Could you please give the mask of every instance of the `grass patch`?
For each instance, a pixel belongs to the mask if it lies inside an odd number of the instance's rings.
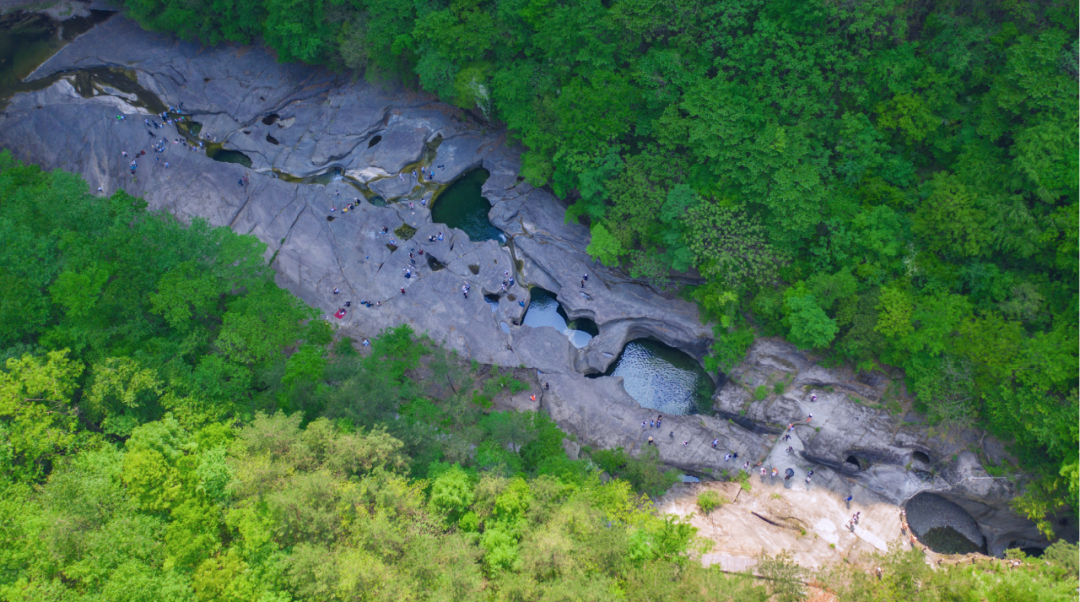
[[[412,227],[407,224],[403,224],[393,231],[401,240],[408,240],[412,238],[418,230]]]

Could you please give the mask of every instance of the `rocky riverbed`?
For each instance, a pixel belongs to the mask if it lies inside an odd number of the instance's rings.
[[[23,160],[79,173],[103,195],[121,188],[184,220],[200,218],[260,238],[281,285],[320,310],[346,334],[361,339],[402,322],[478,362],[536,370],[542,389],[534,402],[527,392],[508,402],[515,408],[547,410],[562,427],[590,446],[638,451],[655,432],[640,427],[656,413],[638,406],[617,377],[587,378],[606,371],[630,340],[652,337],[700,361],[712,342],[693,305],[663,294],[592,261],[586,253],[588,228],[565,220],[565,207],[547,191],[531,187],[519,177],[519,153],[500,130],[475,121],[469,114],[396,86],[377,86],[303,66],[279,64],[261,47],[206,48],[147,32],[119,15],[78,38],[38,68],[29,79],[41,81],[42,89],[15,95],[0,116],[0,144]],[[740,462],[816,471],[813,487],[836,502],[856,490],[894,508],[923,490],[945,495],[973,516],[992,554],[1009,546],[1041,546],[1047,543],[1033,526],[1007,508],[1017,489],[1011,480],[987,476],[974,449],[987,458],[1004,457],[999,444],[985,438],[945,440],[866,404],[880,400],[890,382],[883,374],[860,377],[818,366],[787,344],[760,340],[715,396],[717,413],[666,417],[658,448],[664,463],[706,478],[737,467],[723,456],[738,452]],[[481,166],[490,173],[481,190],[491,204],[489,219],[507,241],[472,240],[464,232],[431,221],[430,205],[445,186]],[[554,293],[569,319],[591,319],[600,332],[579,349],[559,330],[522,324],[532,285]],[[167,107],[181,108],[192,129],[147,127]],[[781,378],[788,392],[756,400],[751,391]],[[353,305],[341,320],[330,317],[348,299]],[[210,155],[224,151],[241,163],[216,161]],[[781,431],[794,422],[792,442],[780,442]],[[189,147],[196,129],[207,149]],[[164,153],[152,150],[164,138]]]

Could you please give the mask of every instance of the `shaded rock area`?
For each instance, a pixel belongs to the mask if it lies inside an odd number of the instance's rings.
[[[1032,522],[1018,515],[1008,506],[1020,489],[1015,478],[989,476],[976,453],[999,464],[1006,461],[1001,445],[980,431],[935,429],[918,422],[918,416],[901,417],[888,412],[886,405],[899,410],[899,381],[879,372],[856,374],[846,369],[824,369],[787,342],[771,339],[758,339],[742,364],[735,368],[714,398],[716,410],[729,420],[768,435],[763,437],[775,442],[764,463],[765,467],[793,468],[802,474],[815,469],[814,484],[821,482],[837,492],[865,490],[897,506],[924,492],[932,492],[956,504],[973,519],[991,554],[1000,555],[1007,547],[1045,547],[1049,543]],[[957,530],[967,528],[966,521],[957,521]],[[760,389],[767,394],[761,400],[754,393]],[[777,383],[783,383],[783,393],[778,393]],[[783,440],[782,434],[791,434],[790,440]],[[968,531],[975,542],[981,538]]]
[[[657,415],[631,399],[618,377],[585,378],[605,371],[631,339],[653,337],[701,361],[713,342],[695,307],[594,262],[587,254],[588,228],[565,220],[565,208],[550,194],[519,179],[519,151],[507,145],[504,132],[487,130],[463,112],[402,88],[374,86],[308,67],[278,64],[264,48],[227,46],[205,48],[146,31],[119,15],[78,38],[39,68],[31,78],[45,78],[82,69],[111,68],[158,99],[99,86],[90,98],[66,75],[40,91],[16,95],[0,115],[0,145],[26,161],[80,173],[100,195],[123,189],[184,220],[199,218],[260,238],[280,282],[357,340],[403,323],[477,362],[533,370],[537,388],[501,402],[507,407],[545,410],[582,444],[639,452],[653,436],[663,462],[700,477],[719,477],[743,464],[815,469],[814,486],[841,495],[857,489],[894,506],[922,491],[937,492],[970,512],[994,554],[1008,546],[1045,546],[1033,525],[1007,509],[1017,489],[1009,480],[989,477],[969,447],[978,443],[990,458],[1002,451],[970,432],[953,441],[931,436],[925,427],[908,425],[857,400],[880,401],[890,380],[884,376],[864,378],[821,368],[786,343],[761,340],[716,396],[717,415],[665,416],[662,429],[641,428]],[[430,202],[444,186],[478,166],[490,171],[482,193],[493,204],[488,219],[508,236],[508,243],[470,240],[464,232],[431,222]],[[528,284],[553,292],[570,319],[592,319],[600,331],[580,350],[555,328],[520,326],[529,298]],[[178,107],[201,128],[203,142],[247,155],[252,167],[216,161],[189,144],[175,126],[147,127],[165,107]],[[790,380],[785,393],[754,401],[753,388],[782,378]],[[798,423],[791,444],[777,441],[789,423]],[[783,516],[780,504],[765,505],[763,515]],[[330,316],[348,300],[352,305],[342,320]],[[724,462],[728,453],[739,453],[738,461]],[[164,138],[165,153],[152,150]],[[509,274],[516,282],[502,291]],[[778,528],[792,530],[786,518]]]

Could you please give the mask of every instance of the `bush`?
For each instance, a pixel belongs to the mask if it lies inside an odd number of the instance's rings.
[[[717,491],[713,490],[708,490],[699,494],[697,498],[697,505],[706,516],[713,510],[721,507],[729,501],[725,498],[721,497]]]
[[[760,401],[765,399],[768,395],[768,388],[764,384],[757,387],[754,392],[754,396],[755,400]]]
[[[774,391],[777,395],[781,395],[785,392],[786,384],[783,380],[774,384]]]

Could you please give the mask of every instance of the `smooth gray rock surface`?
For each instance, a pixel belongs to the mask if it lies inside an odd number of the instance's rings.
[[[824,478],[852,488],[862,487],[900,505],[922,492],[935,493],[959,505],[975,520],[991,554],[998,555],[1009,547],[1044,546],[1049,543],[1031,521],[1017,515],[1009,505],[1020,489],[1013,479],[990,476],[970,448],[983,446],[1000,453],[997,442],[974,431],[948,431],[904,422],[882,408],[895,380],[879,372],[856,374],[847,369],[824,369],[787,342],[771,339],[757,339],[743,363],[736,367],[714,398],[715,408],[726,418],[762,433],[775,433],[768,438],[775,442],[764,465],[816,471],[814,479]],[[763,400],[755,400],[754,391],[764,385],[768,394]],[[774,393],[775,382],[787,382],[783,394]],[[784,432],[792,435],[789,441],[779,439]]]

